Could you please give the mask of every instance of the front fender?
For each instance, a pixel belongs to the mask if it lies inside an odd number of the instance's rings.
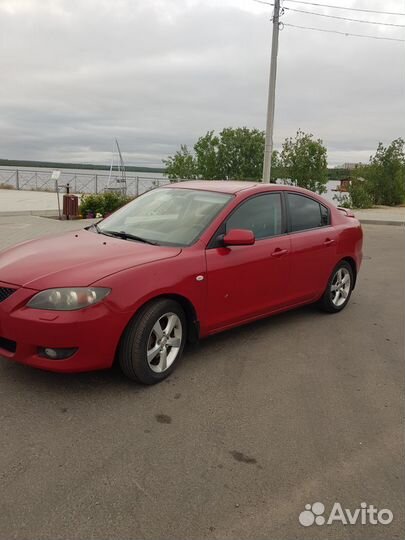
[[[154,262],[122,271],[99,280],[91,285],[111,288],[112,291],[108,298],[108,302],[113,310],[120,313],[125,313],[128,322],[139,309],[146,303],[157,297],[166,296],[177,296],[183,298],[193,306],[196,320],[200,321],[202,334],[205,327],[207,293],[206,264],[203,250],[184,250],[176,257]]]

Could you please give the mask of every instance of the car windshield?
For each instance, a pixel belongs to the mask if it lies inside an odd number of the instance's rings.
[[[163,245],[184,246],[190,245],[196,241],[202,233],[228,202],[232,199],[232,195],[207,191],[177,188],[161,188],[149,192],[139,197],[132,202],[101,222],[98,227],[98,231],[105,234],[115,234],[127,239],[131,236],[144,241]],[[130,236],[125,237],[125,233]]]

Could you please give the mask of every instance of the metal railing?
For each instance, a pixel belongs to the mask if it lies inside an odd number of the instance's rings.
[[[42,171],[22,169],[4,169],[0,168],[0,185],[10,186],[16,190],[56,191],[55,181],[51,177],[52,173],[52,169]],[[109,181],[109,174],[105,173],[85,172],[74,172],[62,171],[58,180],[59,186],[69,184],[72,193],[98,193],[102,192],[107,188]],[[126,191],[127,195],[135,196],[170,182],[169,178],[159,177],[149,177],[134,175],[126,174]],[[113,174],[111,177],[110,185],[118,185],[121,178],[118,174]]]

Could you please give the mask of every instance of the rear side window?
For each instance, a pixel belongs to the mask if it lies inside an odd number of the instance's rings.
[[[322,225],[328,225],[330,224],[329,209],[321,204],[320,206],[321,210],[321,217]]]
[[[329,225],[329,210],[324,206],[311,198],[297,194],[287,193],[289,212],[292,232],[311,229]]]
[[[242,203],[233,213],[228,219],[226,223],[226,233],[232,229],[247,229],[253,231],[256,240],[282,234],[282,212],[281,195],[278,193],[271,193],[253,197]]]

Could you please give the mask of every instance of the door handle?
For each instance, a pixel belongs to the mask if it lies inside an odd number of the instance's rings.
[[[333,239],[328,238],[324,241],[324,245],[329,246],[327,245],[331,245],[335,243],[335,240]]]
[[[271,256],[276,257],[280,257],[287,254],[288,252],[288,250],[286,249],[276,248],[271,254]]]

